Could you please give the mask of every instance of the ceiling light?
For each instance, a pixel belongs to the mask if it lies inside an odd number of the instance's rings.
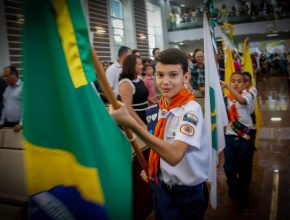
[[[281,117],[273,117],[272,116],[271,121],[282,121]]]
[[[97,33],[106,33],[106,31],[104,30],[100,30],[100,29],[95,32]]]
[[[182,4],[179,6],[184,7],[185,7],[185,4]]]
[[[144,34],[139,34],[139,38],[143,40],[147,38]]]
[[[16,21],[19,23],[23,24],[24,22],[24,15],[16,15],[17,19]]]
[[[180,42],[179,45],[184,45],[184,43],[182,42]]]
[[[96,33],[98,34],[102,34],[107,32],[103,29],[105,28],[100,27],[96,27]]]
[[[274,169],[274,173],[279,173],[279,170],[278,169]]]
[[[279,35],[276,33],[272,33],[274,34],[267,34],[267,37],[275,37]]]

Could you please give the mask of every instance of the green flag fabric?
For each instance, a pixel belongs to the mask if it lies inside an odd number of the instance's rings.
[[[87,27],[80,0],[25,0],[24,9],[25,13],[23,53],[24,93],[23,113],[25,160],[27,191],[30,196],[50,189],[57,186],[75,187],[83,199],[103,208],[108,219],[132,219],[132,178],[131,147],[129,142],[110,116],[107,110],[91,84],[96,78],[92,63],[91,51]]]
[[[224,131],[224,127],[228,124],[228,120],[225,106],[221,88],[219,80],[217,65],[215,61],[215,57],[209,23],[206,14],[204,14],[203,23],[203,28],[205,59],[205,118],[206,126],[208,130],[208,135],[207,139],[209,140],[211,160],[210,161],[209,182],[211,183],[210,200],[211,205],[214,210],[217,206],[217,173],[218,153],[222,151],[225,146]]]

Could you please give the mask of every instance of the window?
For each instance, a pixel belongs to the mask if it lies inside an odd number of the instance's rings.
[[[147,4],[147,16],[148,20],[147,21],[148,31],[149,49],[149,54],[151,59],[153,59],[152,52],[153,50],[156,46],[155,42],[156,42],[155,26],[153,25],[155,24],[154,19],[153,5],[148,3]]]
[[[160,48],[162,51],[163,45],[163,32],[161,11],[160,7],[149,2],[146,2],[147,18],[148,35],[149,45],[149,53],[151,57],[149,58],[153,59],[152,54],[153,47],[154,48]]]
[[[111,0],[111,21],[113,33],[114,45],[114,49],[115,55],[119,49],[123,44],[124,46],[124,31],[123,12],[123,8],[122,1],[118,0]]]
[[[112,0],[111,3],[111,16],[114,17],[119,18],[123,18],[122,7],[122,2],[119,0]]]

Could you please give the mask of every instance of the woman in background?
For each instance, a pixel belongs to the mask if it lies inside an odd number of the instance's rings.
[[[119,95],[122,101],[126,106],[131,116],[143,127],[147,130],[146,121],[146,111],[148,107],[148,91],[141,77],[142,72],[143,68],[142,61],[140,57],[135,55],[130,55],[126,57],[124,62],[122,71],[120,75],[119,82]]]

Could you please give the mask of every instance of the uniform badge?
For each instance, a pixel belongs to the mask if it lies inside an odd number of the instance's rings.
[[[191,126],[187,124],[185,124],[180,127],[180,132],[184,134],[189,136],[193,136],[194,134],[194,128]]]
[[[188,113],[184,115],[183,120],[184,121],[186,121],[195,125],[197,125],[198,121],[198,119],[194,114]]]

